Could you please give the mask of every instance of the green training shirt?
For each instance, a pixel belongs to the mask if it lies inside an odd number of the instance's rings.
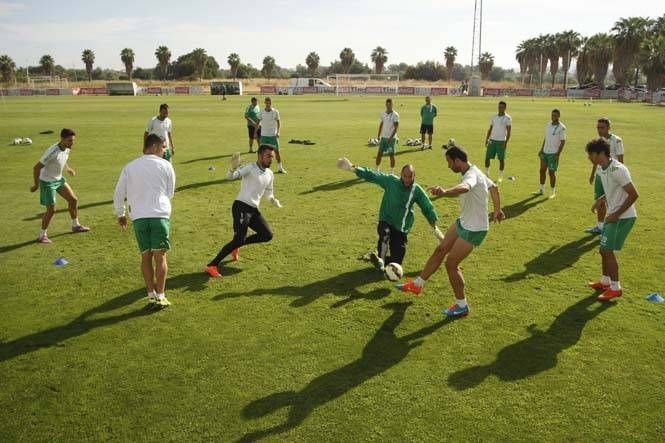
[[[432,125],[435,117],[437,116],[437,106],[433,105],[422,105],[420,113],[422,120],[422,124],[427,125]]]

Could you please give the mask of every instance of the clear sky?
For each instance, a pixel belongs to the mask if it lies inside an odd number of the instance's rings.
[[[429,60],[443,61],[443,48],[454,45],[458,50],[458,62],[470,63],[474,0],[386,0],[382,1],[342,0],[320,2],[310,0],[180,1],[135,1],[117,0],[102,2],[75,0],[67,1],[0,0],[0,54],[7,54],[20,66],[37,64],[43,54],[52,54],[57,65],[84,68],[80,59],[83,48],[91,48],[96,53],[96,66],[121,69],[120,52],[125,47],[132,48],[136,54],[135,66],[152,67],[157,63],[153,53],[158,45],[167,45],[175,58],[197,47],[203,47],[227,70],[226,57],[232,52],[238,53],[242,61],[260,67],[263,56],[272,55],[280,66],[290,68],[303,63],[309,51],[317,51],[323,66],[338,58],[342,47],[351,47],[360,61],[370,63],[370,51],[379,44],[388,50],[388,64]],[[484,0],[483,49],[495,55],[495,64],[507,68],[517,67],[514,57],[515,46],[521,41],[540,34],[572,29],[585,35],[609,31],[619,17],[638,16],[656,17],[665,13],[665,4],[662,0],[598,1],[562,0],[543,2],[531,0]]]

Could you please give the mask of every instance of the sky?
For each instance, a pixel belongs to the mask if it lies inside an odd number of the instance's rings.
[[[174,59],[198,47],[204,48],[223,68],[228,69],[226,58],[232,52],[239,53],[242,62],[260,67],[266,54],[273,56],[280,67],[292,68],[303,63],[308,53],[314,51],[320,55],[322,67],[337,59],[342,48],[351,47],[361,62],[371,64],[370,55],[373,48],[381,46],[388,50],[388,64],[403,62],[411,64],[427,60],[443,61],[443,49],[449,45],[458,48],[458,62],[469,65],[471,58],[474,0],[383,0],[315,2],[310,0],[180,1],[125,1],[101,2],[74,0],[66,2],[16,0],[0,0],[0,55],[9,55],[18,66],[36,65],[43,54],[52,54],[56,63],[68,68],[84,68],[80,53],[87,47],[96,53],[96,66],[123,70],[119,52],[127,46],[136,53],[135,67],[152,67],[156,65],[155,48],[161,45],[169,47]],[[507,68],[518,68],[514,56],[515,48],[522,40],[543,34],[572,29],[586,36],[599,32],[608,32],[619,18],[633,16],[657,17],[665,13],[663,1],[643,0],[594,2],[575,0],[540,2],[532,0],[484,0],[482,50],[495,55],[495,65]]]

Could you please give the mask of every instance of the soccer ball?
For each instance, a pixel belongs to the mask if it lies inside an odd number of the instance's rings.
[[[386,265],[384,271],[386,276],[389,280],[394,282],[400,280],[403,276],[403,269],[401,265],[397,263],[390,263]]]

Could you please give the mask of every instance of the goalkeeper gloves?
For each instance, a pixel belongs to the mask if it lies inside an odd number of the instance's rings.
[[[351,162],[348,158],[344,157],[337,159],[337,167],[344,170],[348,171],[352,171],[354,168],[353,164]]]
[[[270,200],[271,204],[277,208],[281,208],[282,206],[278,199],[277,199],[273,197]]]
[[[237,152],[232,155],[229,171],[235,171],[240,165],[240,153]]]

